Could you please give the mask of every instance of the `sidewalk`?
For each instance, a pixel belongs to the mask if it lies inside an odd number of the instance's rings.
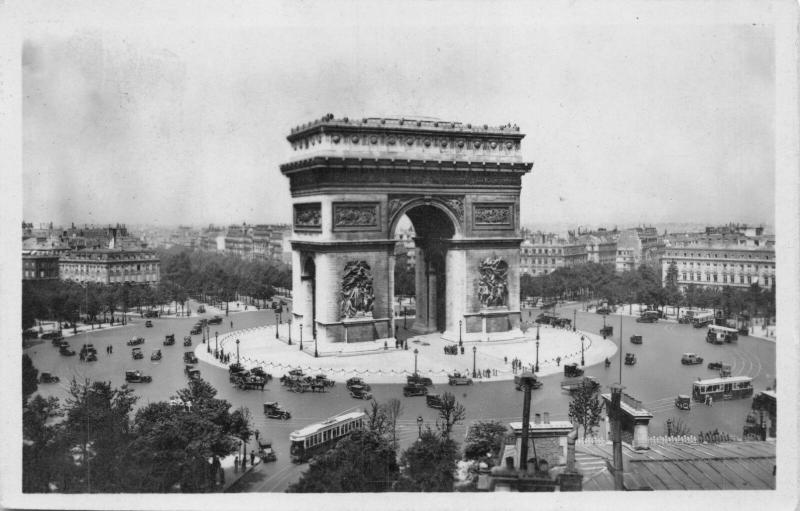
[[[472,374],[473,368],[478,371],[489,369],[493,371],[492,377],[476,379],[476,382],[512,380],[516,374],[512,369],[511,361],[516,358],[527,368],[531,368],[537,360],[536,330],[530,328],[523,339],[503,342],[498,341],[465,343],[463,354],[449,355],[444,352],[444,347],[454,344],[442,339],[439,333],[413,337],[408,340],[408,350],[394,347],[394,339],[388,340],[385,349],[383,340],[347,344],[343,343],[318,344],[318,352],[327,354],[336,349],[335,355],[315,357],[313,340],[305,340],[302,352],[296,339],[289,345],[283,328],[279,339],[275,339],[275,325],[232,331],[219,338],[220,345],[224,352],[231,355],[231,363],[236,361],[236,338],[240,341],[239,348],[240,362],[246,367],[261,366],[276,379],[291,369],[300,368],[308,374],[324,373],[335,380],[342,381],[355,376],[363,377],[371,383],[406,383],[406,377],[415,371],[430,378],[437,384],[448,383],[448,374],[455,371]],[[540,328],[540,340],[538,347],[539,375],[558,374],[563,371],[563,364],[581,361],[581,336],[584,337],[584,357],[586,366],[599,364],[616,353],[617,347],[613,341],[594,334],[545,326]],[[201,361],[223,368],[228,366],[219,362],[203,343],[195,346],[195,354]]]

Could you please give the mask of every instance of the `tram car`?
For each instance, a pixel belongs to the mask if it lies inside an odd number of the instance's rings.
[[[354,432],[363,430],[368,416],[363,412],[351,412],[316,423],[290,433],[290,456],[293,463],[304,463],[315,455],[326,451],[335,446],[338,441]]]
[[[752,378],[747,376],[734,376],[730,377],[718,378],[694,381],[693,384],[692,397],[695,402],[705,402],[707,397],[711,398],[715,401],[746,398],[752,397],[754,392],[752,384]]]

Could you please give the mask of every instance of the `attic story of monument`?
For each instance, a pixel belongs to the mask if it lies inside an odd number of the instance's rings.
[[[367,118],[356,120],[329,115],[292,129],[287,139],[293,148],[293,157],[279,168],[290,182],[294,213],[292,244],[295,298],[291,335],[314,337],[320,342],[353,342],[394,336],[394,234],[402,217],[409,218],[416,235],[416,317],[412,328],[421,333],[440,331],[446,339],[459,339],[459,332],[466,340],[507,339],[520,337],[519,270],[519,219],[521,179],[534,165],[522,161],[521,142],[525,135],[514,125],[494,127],[418,119]]]

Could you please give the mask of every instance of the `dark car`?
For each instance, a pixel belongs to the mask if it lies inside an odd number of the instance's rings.
[[[607,307],[599,307],[596,309],[596,313],[599,314],[608,315],[606,314],[611,314],[611,309]]]
[[[183,346],[191,346],[192,344],[192,338],[189,336],[185,336],[183,342]]]
[[[133,348],[131,353],[134,360],[143,359],[144,355],[141,348]]]
[[[422,377],[418,374],[415,373],[407,377],[407,382],[410,386],[410,384],[420,384],[426,386],[432,386],[433,384],[431,379],[427,377]]]
[[[360,378],[358,377],[354,377],[346,380],[346,387],[352,391],[354,387],[358,387],[366,391],[371,390],[371,387]],[[291,375],[291,370],[290,373]]]
[[[153,327],[153,324],[151,320],[147,320],[145,323],[145,327],[149,327],[147,328]]]
[[[134,346],[145,343],[145,339],[142,337],[135,337],[128,341],[127,340],[127,345],[130,346]]]
[[[718,370],[722,369],[723,362],[711,362],[707,364],[707,368],[713,370]]]
[[[604,336],[604,337],[613,335],[613,327],[609,325],[606,326],[600,329],[600,334]]]
[[[703,363],[703,358],[693,353],[684,353],[682,356],[681,363],[685,365],[694,365]]]
[[[165,339],[163,343],[166,346],[170,346],[175,344],[175,335],[173,334],[169,334],[165,336]]]
[[[152,381],[152,377],[150,376],[143,375],[140,371],[136,370],[126,370],[125,378],[126,382],[135,383],[149,383]]]
[[[156,318],[159,316],[159,312],[154,310],[152,310],[145,312],[144,315],[145,318]]]
[[[47,384],[52,383],[57,383],[60,381],[59,377],[51,374],[52,373],[46,372],[42,372],[40,375],[39,379],[39,383]]]
[[[223,318],[217,315],[216,315],[208,320],[208,324],[221,324],[223,320]]]
[[[642,336],[640,335],[632,335],[630,338],[630,342],[634,344],[642,344],[643,340]]]
[[[364,386],[360,385],[353,385],[349,387],[351,397],[358,399],[368,400],[372,399],[372,395]]]
[[[631,353],[626,353],[625,360],[625,365],[635,365],[637,361],[635,354]]]
[[[263,405],[264,414],[269,418],[287,420],[291,418],[291,413],[281,407],[278,402],[268,402]]]
[[[59,351],[61,355],[66,356],[73,356],[77,353],[73,350],[70,350],[68,345],[66,346],[62,345]]]
[[[183,359],[185,363],[190,364],[195,364],[199,361],[198,360],[194,352],[190,351],[189,352],[185,352],[184,355]]]
[[[403,387],[403,394],[405,397],[416,396],[420,396],[427,395],[428,390],[426,386],[422,384],[408,384]]]
[[[533,380],[530,387],[534,390],[541,388],[543,386],[543,382],[534,375]],[[520,375],[514,376],[514,381],[516,390],[523,391],[524,389],[522,385],[522,380]]]
[[[564,364],[564,376],[568,378],[575,377],[579,377],[584,375],[584,370],[578,367],[578,363],[573,363],[569,364]]]
[[[442,409],[443,405],[441,397],[439,394],[427,394],[426,397],[426,403],[429,407],[437,409]]]
[[[190,331],[190,335],[197,335],[202,333],[202,327],[199,325],[194,325]]]

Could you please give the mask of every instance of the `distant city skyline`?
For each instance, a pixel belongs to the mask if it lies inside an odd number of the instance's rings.
[[[773,224],[775,204],[775,78],[773,26],[740,17],[703,19],[663,6],[648,4],[633,16],[589,9],[541,8],[529,14],[484,12],[480,18],[446,9],[446,4],[425,3],[431,20],[450,19],[448,23],[409,19],[393,7],[365,8],[355,17],[332,6],[285,3],[277,16],[242,25],[217,24],[209,13],[202,23],[165,27],[132,10],[129,24],[88,22],[75,15],[70,23],[29,25],[22,52],[23,104],[23,217],[27,222],[184,224],[283,223],[291,222],[290,186],[277,167],[292,157],[286,136],[292,127],[330,113],[351,118],[406,115],[494,125],[514,123],[527,135],[522,144],[525,161],[534,161],[533,171],[522,180],[521,215],[522,224],[615,225],[644,223]],[[116,7],[117,19],[126,19],[124,8]]]

